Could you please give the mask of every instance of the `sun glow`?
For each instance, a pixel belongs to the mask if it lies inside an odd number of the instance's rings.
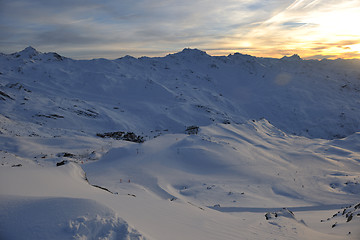
[[[352,36],[353,35],[360,35],[360,28],[357,26],[360,21],[360,15],[359,13],[360,9],[352,10],[346,9],[346,10],[327,12],[322,14],[318,14],[308,20],[315,24],[319,25],[319,29],[320,29],[322,34],[334,34],[333,37],[348,35]]]
[[[355,45],[351,45],[347,46],[353,51],[357,51],[356,52],[360,53],[360,44],[353,44]]]
[[[239,40],[232,43],[250,55],[263,56],[280,57],[284,55],[291,55],[295,53],[306,59],[312,58],[317,59],[327,58],[331,59],[342,58],[360,58],[360,28],[357,26],[360,21],[360,4],[355,1],[340,1],[336,3],[318,0],[297,0],[294,4],[263,22],[246,34],[242,35],[238,34]],[[252,44],[243,44],[247,42]]]

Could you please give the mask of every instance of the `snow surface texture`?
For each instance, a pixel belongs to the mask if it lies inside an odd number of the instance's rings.
[[[8,55],[0,53],[0,239],[341,239],[360,239],[359,225],[360,177],[360,60],[340,60],[305,61],[296,55],[280,59],[260,58],[239,54],[215,58],[195,49],[185,49],[181,52],[160,58],[135,58],[128,56],[114,60],[99,59],[77,61],[52,53],[41,53],[28,46],[24,51]]]

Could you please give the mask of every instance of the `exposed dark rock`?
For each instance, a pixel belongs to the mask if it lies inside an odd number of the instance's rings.
[[[99,137],[104,138],[112,138],[118,140],[130,141],[131,142],[142,143],[145,141],[143,137],[141,136],[137,136],[135,133],[131,132],[125,132],[127,133],[120,131],[116,132],[112,132],[102,133],[104,134],[99,133],[95,134]]]
[[[67,162],[68,161],[64,160],[55,164],[57,165],[55,166],[61,166],[66,164]]]
[[[60,115],[54,114],[47,115],[41,114],[36,114],[36,116],[41,117],[49,118],[52,119],[56,119],[63,118],[65,117]]]
[[[74,154],[66,152],[62,152],[64,153],[59,153],[55,156],[60,157],[75,158],[76,156]]]
[[[282,210],[275,212],[269,212],[265,214],[265,216],[266,220],[273,219],[278,217],[281,216],[295,219],[294,213],[290,210],[286,208],[283,208]]]
[[[11,100],[15,100],[14,99],[4,92],[2,91],[0,91],[0,96],[2,96],[4,96],[3,97],[0,98],[3,100],[7,100],[5,99],[6,98],[11,99]],[[4,98],[2,98],[4,97],[6,97]]]
[[[107,188],[96,185],[92,185],[92,186],[103,190],[113,194],[114,193],[109,190]]]
[[[78,115],[81,116],[84,116],[94,118],[98,117],[99,113],[96,112],[92,110],[88,109],[84,110],[77,110],[73,111]]]
[[[61,61],[63,60],[63,57],[60,55],[56,53],[53,53],[53,57],[58,60]]]
[[[336,213],[330,218],[327,219],[327,221],[334,220],[339,220],[333,224],[332,227],[333,228],[336,226],[339,221],[345,222],[347,222],[346,223],[351,221],[355,218],[353,217],[357,218],[360,214],[358,208],[360,208],[360,203],[352,205],[351,205],[347,207],[343,208],[343,210]],[[324,220],[321,221],[324,222]],[[346,221],[345,220],[346,218]]]
[[[227,120],[223,120],[223,124],[231,124],[231,122],[230,121],[226,119]]]
[[[10,84],[7,84],[6,87],[13,89],[21,90],[22,89],[27,92],[31,92],[31,91],[25,88],[22,84],[18,83],[14,83]]]
[[[23,165],[21,164],[17,164],[15,165],[10,166],[12,167],[21,167]]]
[[[199,130],[199,127],[197,126],[192,125],[192,126],[187,127],[185,131],[187,134],[192,135],[197,134]]]

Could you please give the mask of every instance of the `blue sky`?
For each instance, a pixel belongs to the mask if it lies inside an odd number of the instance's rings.
[[[338,57],[353,58],[360,58],[360,29],[357,25],[360,21],[360,0],[225,0],[221,1],[209,0],[169,0],[165,1],[155,0],[107,0],[103,1],[87,0],[64,0],[60,1],[46,0],[0,0],[0,52],[9,53],[18,51],[30,45],[43,52],[54,51],[66,56],[78,59],[85,59],[101,57],[108,58],[117,58],[125,55],[140,56],[160,56],[179,51],[186,47],[197,48],[214,55],[225,55],[238,52],[259,56],[279,57],[296,53],[303,57],[312,58],[334,58]]]

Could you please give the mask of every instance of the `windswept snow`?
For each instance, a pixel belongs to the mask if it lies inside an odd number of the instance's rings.
[[[92,200],[75,198],[27,198],[5,197],[0,200],[2,207],[7,206],[0,210],[5,214],[1,215],[2,229],[2,239],[75,239],[130,239],[135,240],[144,238],[139,233],[129,227],[127,223],[116,215],[114,211]]]
[[[297,55],[280,59],[260,58],[239,54],[220,57],[214,57],[194,48],[160,58],[135,58],[128,56],[114,60],[98,59],[77,61],[52,53],[42,53],[29,47],[20,52],[8,55],[0,55],[0,239],[307,239],[359,239],[360,165],[360,62],[356,60],[303,60]]]

